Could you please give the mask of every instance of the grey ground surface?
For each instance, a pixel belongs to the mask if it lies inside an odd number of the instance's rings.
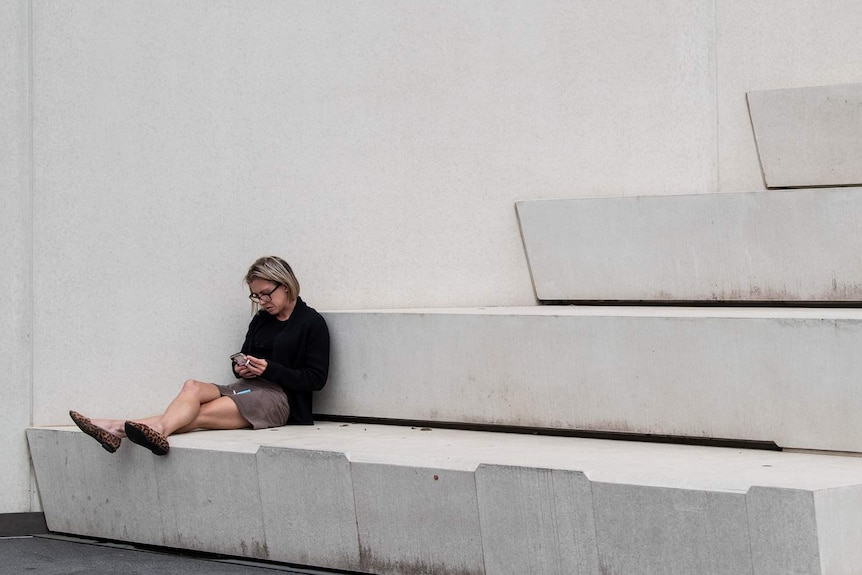
[[[141,549],[121,544],[108,544],[55,536],[35,536],[31,537],[0,537],[0,575],[231,575],[264,575],[280,573],[295,575],[325,572],[305,569],[298,571],[282,565],[252,562],[227,558],[214,558],[175,554],[166,550]]]

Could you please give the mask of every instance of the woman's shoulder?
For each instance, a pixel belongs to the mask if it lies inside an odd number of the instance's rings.
[[[310,306],[299,297],[297,297],[297,302],[295,312],[299,312],[299,317],[303,318],[303,321],[310,323],[321,323],[325,325],[325,320],[321,314],[317,310]]]

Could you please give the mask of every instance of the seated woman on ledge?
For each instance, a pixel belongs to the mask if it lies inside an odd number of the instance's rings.
[[[249,296],[257,310],[249,326],[240,354],[233,355],[232,371],[239,380],[227,386],[187,379],[178,395],[161,415],[135,420],[91,419],[71,410],[70,417],[82,431],[92,437],[111,453],[117,451],[123,437],[150,450],[157,455],[166,455],[169,449],[168,435],[202,429],[231,429],[276,427],[288,424],[312,424],[312,392],[323,388],[328,377],[330,342],[325,319],[299,297],[300,286],[290,266],[281,258],[269,256],[258,259],[249,269],[245,279],[251,292]]]

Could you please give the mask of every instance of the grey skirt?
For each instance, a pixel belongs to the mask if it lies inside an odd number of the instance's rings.
[[[241,416],[252,424],[253,429],[258,429],[282,426],[286,424],[290,413],[290,409],[287,396],[282,388],[276,384],[261,378],[242,379],[232,384],[219,386],[221,396],[229,397],[234,401]]]

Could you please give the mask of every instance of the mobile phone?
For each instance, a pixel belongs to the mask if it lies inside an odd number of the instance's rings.
[[[230,359],[239,366],[246,366],[248,363],[248,359],[246,355],[240,352],[241,353],[236,353],[230,356]]]

